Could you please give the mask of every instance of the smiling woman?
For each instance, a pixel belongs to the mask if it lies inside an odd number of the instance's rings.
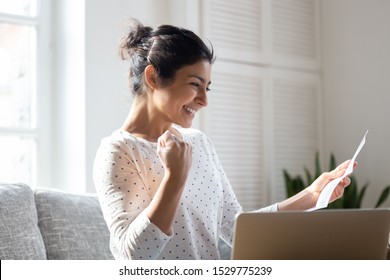
[[[213,50],[208,48],[199,37],[192,32],[175,26],[165,25],[153,29],[135,21],[131,26],[121,45],[121,56],[130,62],[130,83],[132,92],[135,96],[130,112],[122,126],[102,141],[96,155],[94,166],[94,181],[105,218],[111,233],[111,249],[114,256],[119,259],[219,259],[218,242],[220,238],[231,245],[233,226],[236,215],[242,211],[242,207],[237,200],[212,143],[204,133],[190,128],[195,115],[199,110],[207,105],[207,92],[211,83],[211,66],[214,60]],[[257,210],[261,212],[284,210],[303,210],[313,207],[323,187],[331,180],[346,170],[347,162],[331,172],[320,176],[311,186],[288,200]],[[337,186],[332,199],[337,199],[349,182],[347,177]]]

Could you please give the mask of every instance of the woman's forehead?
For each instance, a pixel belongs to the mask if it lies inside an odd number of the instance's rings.
[[[210,83],[211,73],[211,64],[207,61],[203,61],[203,60],[196,63],[189,65],[185,66],[177,71],[176,75],[181,77],[182,78],[196,78],[200,80],[201,82],[206,83]]]

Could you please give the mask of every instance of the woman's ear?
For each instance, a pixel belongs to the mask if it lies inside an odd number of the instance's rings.
[[[145,69],[144,73],[144,77],[146,85],[151,89],[154,90],[158,87],[157,78],[157,74],[156,70],[153,65],[148,65]]]

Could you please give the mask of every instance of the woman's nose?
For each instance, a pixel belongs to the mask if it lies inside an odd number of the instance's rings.
[[[197,98],[196,102],[200,105],[204,107],[206,107],[208,105],[207,94],[206,90],[202,91],[197,97]]]

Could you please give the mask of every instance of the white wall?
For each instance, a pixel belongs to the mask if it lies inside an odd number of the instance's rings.
[[[323,18],[323,50],[324,117],[326,162],[328,162],[330,152],[334,152],[338,161],[351,158],[366,130],[369,130],[366,144],[357,159],[359,165],[355,173],[360,186],[367,182],[371,183],[367,190],[363,206],[368,207],[373,207],[379,196],[380,191],[386,186],[390,184],[390,126],[389,122],[390,90],[390,0],[324,0],[322,4]],[[390,207],[390,198],[385,205]]]

